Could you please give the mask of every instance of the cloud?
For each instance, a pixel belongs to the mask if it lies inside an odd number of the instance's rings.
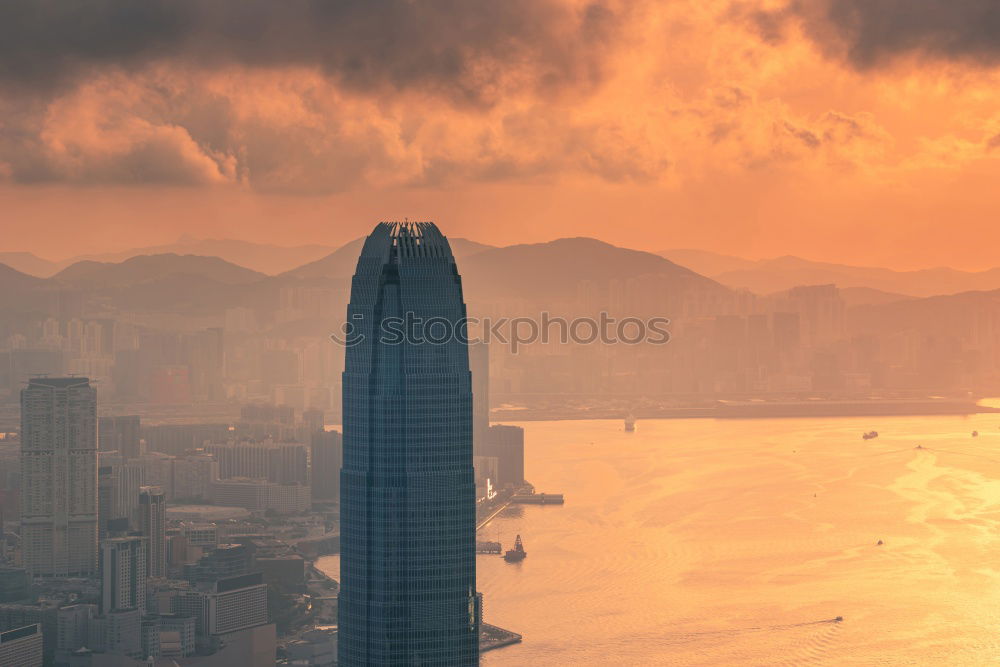
[[[945,110],[956,98],[902,78],[872,77],[820,54],[813,43],[847,49],[849,3],[832,0],[757,0],[733,10],[731,0],[679,0],[669,3],[632,0],[363,0],[266,2],[262,0],[26,1],[0,2],[0,181],[23,183],[231,186],[266,192],[324,194],[355,190],[450,188],[474,183],[632,183],[679,188],[715,175],[749,173],[760,179],[877,173],[907,162],[903,152],[926,154],[922,137],[976,134],[980,153],[962,152],[955,159],[981,159],[985,122],[995,86],[966,87],[957,93],[985,110],[967,104],[961,132],[944,123],[925,129],[904,121],[928,100]],[[859,3],[853,11],[863,23],[873,10]],[[763,41],[747,36],[747,21],[767,38]]]
[[[71,84],[96,70],[119,69],[133,72],[153,63],[167,61],[193,63],[203,67],[245,66],[262,68],[313,67],[351,91],[430,89],[460,104],[490,105],[510,89],[528,88],[544,94],[568,87],[595,85],[602,78],[604,50],[613,40],[627,6],[604,0],[568,3],[551,0],[438,0],[429,3],[410,0],[211,0],[79,0],[12,0],[0,4],[0,82],[23,89],[44,89]]]
[[[889,65],[900,57],[908,55],[987,67],[1000,66],[1000,7],[995,0],[793,0],[781,8],[761,8],[755,5],[737,4],[734,14],[748,21],[765,41],[775,44],[785,38],[789,21],[800,21],[805,32],[828,56],[842,59],[858,70],[868,70]]]

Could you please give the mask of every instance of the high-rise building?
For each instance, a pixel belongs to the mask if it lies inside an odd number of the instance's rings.
[[[145,611],[147,554],[148,543],[145,537],[132,536],[106,539],[101,544],[101,584],[101,610],[103,614],[120,609],[138,609],[141,613]]]
[[[305,483],[308,479],[307,464],[307,450],[304,443],[263,441],[265,442],[233,442],[222,444],[207,444],[204,450],[219,462],[219,477],[223,479],[238,478],[264,479],[279,484]]]
[[[65,656],[78,649],[87,646],[89,638],[89,623],[98,613],[97,605],[80,603],[59,608],[57,615],[57,650]],[[69,662],[65,657],[58,662]]]
[[[325,417],[323,409],[311,408],[302,412],[302,422],[310,434],[317,431],[323,431],[325,426]]]
[[[139,495],[140,518],[139,527],[141,534],[147,539],[146,568],[146,577],[166,577],[165,506],[165,499],[163,491],[158,487],[141,487]]]
[[[117,519],[123,519],[129,529],[137,529],[139,520],[139,489],[143,482],[144,470],[142,466],[136,463],[125,463],[123,458],[116,452],[99,452],[98,481],[98,507],[99,533],[101,540],[108,535],[108,522]]]
[[[157,619],[159,630],[160,655],[164,657],[187,657],[193,655],[195,651],[195,617],[170,614],[160,614]]]
[[[43,667],[43,640],[41,627],[38,623],[19,628],[11,629],[0,633],[0,665],[8,665],[22,667]]]
[[[133,608],[109,611],[91,619],[88,625],[88,642],[87,647],[97,651],[137,658],[141,658],[141,610]]]
[[[207,637],[222,635],[266,624],[268,620],[267,607],[267,587],[260,572],[256,572],[220,579],[204,590],[179,591],[170,599],[171,609],[174,614],[193,617],[197,634]]]
[[[472,459],[472,392],[461,280],[448,242],[433,223],[380,223],[365,241],[353,280],[348,315],[351,326],[343,376],[343,466],[341,476],[341,587],[339,599],[338,664],[345,666],[418,664],[478,665],[478,622],[475,583],[475,495]]]
[[[510,485],[516,488],[524,485],[524,429],[518,426],[506,425],[494,425],[489,427],[486,454],[497,459],[497,478],[495,482],[497,486],[502,487]]]
[[[140,419],[139,415],[128,415],[126,416],[103,416],[98,419],[98,430],[99,450],[104,451],[117,451],[125,460],[141,456],[140,448],[141,432]]]
[[[206,454],[194,454],[172,460],[172,486],[168,497],[174,500],[197,501],[204,501],[211,498],[212,484],[219,480],[219,465],[213,456]]]
[[[279,484],[258,479],[234,478],[216,481],[212,486],[212,495],[214,504],[233,507],[241,507],[256,511],[270,510],[280,514],[294,514],[308,510],[311,503],[311,488],[304,484]]]
[[[97,438],[96,392],[86,377],[32,378],[21,393],[21,531],[24,567],[34,576],[88,576],[96,572],[98,555]]]
[[[29,598],[32,580],[26,569],[0,566],[0,603],[15,602]]]
[[[313,499],[320,500],[332,500],[339,498],[340,480],[340,472],[343,452],[341,432],[320,430],[312,432],[311,439],[311,484]]]

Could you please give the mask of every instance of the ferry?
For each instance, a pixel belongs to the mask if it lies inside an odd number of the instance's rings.
[[[624,430],[627,432],[634,432],[635,430],[636,420],[632,413],[630,412],[624,421]]]
[[[517,534],[514,548],[506,551],[503,557],[506,562],[511,563],[522,561],[527,555],[523,547],[520,535]]]

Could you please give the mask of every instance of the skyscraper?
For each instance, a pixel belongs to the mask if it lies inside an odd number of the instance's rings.
[[[100,417],[98,421],[99,449],[103,451],[117,451],[122,458],[126,460],[140,456],[140,444],[141,436],[140,415],[128,415],[126,416],[108,416]]]
[[[126,609],[138,609],[142,614],[145,610],[146,584],[147,569],[146,571],[148,541],[143,537],[134,536],[108,539],[101,542],[101,566],[102,582],[101,611],[105,614],[115,610]]]
[[[342,458],[342,438],[340,432],[319,430],[313,432],[310,437],[311,455],[311,486],[313,500],[331,500],[339,497],[340,479],[340,473]]]
[[[349,335],[343,378],[343,465],[341,475],[341,579],[338,651],[340,665],[478,665],[478,613],[475,586],[475,496],[472,457],[472,394],[467,340],[459,332],[466,316],[461,280],[448,242],[433,223],[380,223],[365,241],[353,280],[347,319],[354,328]]]
[[[25,568],[35,576],[88,576],[97,570],[98,550],[97,442],[96,392],[84,377],[61,378],[32,378],[21,393],[22,440],[21,445],[21,533]]]
[[[145,574],[149,577],[166,577],[165,508],[165,498],[162,489],[158,487],[145,486],[140,488],[139,497],[140,530],[143,536],[147,538],[146,551],[146,563]]]

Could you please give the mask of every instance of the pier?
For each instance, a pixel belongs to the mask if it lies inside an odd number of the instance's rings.
[[[542,493],[532,493],[530,494],[520,494],[514,495],[511,499],[511,503],[528,504],[553,504],[560,505],[564,504],[564,496],[560,493],[556,494]]]
[[[479,645],[480,653],[519,643],[523,640],[522,635],[487,623],[482,623],[480,629],[480,638]]]

